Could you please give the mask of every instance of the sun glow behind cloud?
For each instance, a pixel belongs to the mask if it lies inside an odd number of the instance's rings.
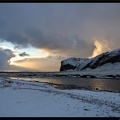
[[[11,58],[7,61],[9,65],[19,66],[21,67],[28,68],[32,68],[34,65],[31,64],[33,63],[28,60],[32,59],[38,59],[47,57],[49,54],[49,53],[43,50],[34,48],[31,46],[30,46],[27,48],[21,49],[15,48],[15,45],[9,42],[4,41],[0,43],[0,48],[3,50],[8,49],[12,51],[14,55],[15,56]],[[20,56],[21,53],[26,53],[29,55],[25,56]],[[23,61],[24,62],[17,62],[18,61]],[[30,62],[25,62],[24,61],[26,61],[26,60]]]
[[[31,55],[29,52],[30,56],[26,56],[22,57],[18,55],[17,55],[14,57],[13,57],[9,60],[9,64],[12,65],[14,65],[26,68],[31,68],[32,70],[33,66],[32,65],[33,63],[28,60],[33,59],[38,59],[47,57],[49,54],[45,52],[44,52],[41,50],[39,50],[39,54],[37,55]],[[24,62],[25,59],[25,61],[27,60],[30,62]],[[18,61],[24,61],[22,62],[16,62]],[[29,63],[29,64],[28,65],[28,63]]]
[[[21,66],[19,62],[19,64],[15,62],[19,61],[23,61],[27,59],[27,60],[34,59],[44,58],[48,56],[48,54],[47,53],[43,54],[42,55],[42,51],[39,56],[27,56],[21,57],[17,55],[18,56],[12,57],[9,61],[10,66],[11,65],[15,65],[20,66],[27,67],[27,65],[25,63],[24,66],[22,64]],[[32,63],[31,62],[31,64],[32,64]]]
[[[110,46],[109,48],[109,43],[104,39],[92,39],[94,40],[94,44],[96,48],[94,50],[92,56],[88,57],[91,58],[92,58],[104,52],[111,50]]]
[[[81,58],[95,57],[97,55],[120,47],[120,33],[119,35],[120,27],[120,4],[116,3],[117,4],[95,4],[97,3],[89,4],[48,4],[11,4],[0,4],[0,46],[0,69],[5,70],[9,69],[10,70],[19,70],[19,66],[30,67],[35,68],[34,66],[39,69],[44,69],[46,65],[46,71],[48,68],[53,69],[53,67],[59,64],[59,67],[62,60],[72,57]],[[25,70],[24,68],[20,68],[20,70]],[[41,57],[44,58],[41,61]],[[58,59],[60,61],[54,61]],[[55,70],[60,70],[58,68]],[[49,60],[49,65],[48,63]]]

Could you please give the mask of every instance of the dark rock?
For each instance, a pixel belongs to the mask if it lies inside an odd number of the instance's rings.
[[[63,65],[60,67],[60,71],[71,70],[72,69],[73,70],[77,67],[69,64],[65,64],[67,65]]]
[[[97,87],[96,90],[99,90]]]
[[[86,60],[88,59],[85,58],[68,58],[68,59],[61,61],[61,64],[60,71],[73,70],[74,70],[81,64]]]

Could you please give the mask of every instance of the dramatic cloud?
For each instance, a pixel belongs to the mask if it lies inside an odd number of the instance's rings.
[[[25,56],[31,56],[25,52],[21,53],[18,55],[22,57]]]
[[[6,3],[0,3],[0,35],[1,41],[8,41],[14,44],[16,49],[21,49],[26,48],[30,45],[38,49],[45,51],[50,55],[55,57],[56,56],[60,56],[59,61],[63,58],[72,57],[91,57],[106,51],[115,49],[120,47],[120,33],[119,35],[120,27],[120,3],[16,3],[12,4]],[[30,54],[23,53],[19,55],[25,56]],[[48,62],[49,61],[54,59],[46,58]],[[53,58],[56,59],[58,58]],[[26,61],[29,62],[31,61]]]
[[[33,71],[32,67],[31,69],[25,68],[27,67],[17,66],[13,66],[9,64],[11,63],[10,59],[15,57],[14,52],[9,49],[4,49],[0,48],[0,70],[9,71],[28,71],[32,70]]]
[[[0,48],[0,70],[8,70],[10,68],[9,63],[9,61],[8,60],[12,57],[14,57],[14,55],[12,51],[8,49],[4,49],[4,50]]]

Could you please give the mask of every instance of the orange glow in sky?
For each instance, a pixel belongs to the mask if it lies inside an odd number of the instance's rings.
[[[102,54],[103,47],[102,49],[102,45],[99,41],[95,41],[94,45],[96,46],[96,47],[93,52],[93,55],[90,57],[88,58],[90,58],[94,57],[100,54],[101,52]]]
[[[92,56],[88,57],[91,58],[92,58],[104,52],[111,50],[107,41],[103,39],[98,39],[100,40],[94,39],[95,43],[94,41],[94,44],[96,47],[93,52]]]

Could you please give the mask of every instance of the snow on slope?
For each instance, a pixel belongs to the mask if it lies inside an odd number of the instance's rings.
[[[79,64],[79,60],[76,58],[69,58],[63,61],[62,62],[63,65],[70,64],[74,66],[77,66]]]
[[[68,58],[68,59],[61,61],[61,66],[60,71],[69,70],[73,70],[74,68],[74,70],[85,61],[88,59],[84,58]],[[62,70],[62,68],[63,68],[63,69]]]
[[[95,70],[120,70],[120,62],[117,62],[112,64],[110,63],[106,63],[105,65],[97,67]]]
[[[87,59],[83,58],[76,58],[79,59],[79,63],[78,61],[74,61],[73,63],[73,58],[70,58],[62,61],[61,64],[61,69],[62,67],[61,71],[65,71],[70,69],[70,67],[66,67],[65,65],[70,64],[68,65],[72,65],[76,66],[72,69],[74,70],[78,70],[93,69],[101,69],[102,71],[102,67],[104,69],[120,69],[120,64],[119,66],[120,58],[120,48],[109,52],[107,52],[103,53],[93,58],[89,59],[85,58]]]

